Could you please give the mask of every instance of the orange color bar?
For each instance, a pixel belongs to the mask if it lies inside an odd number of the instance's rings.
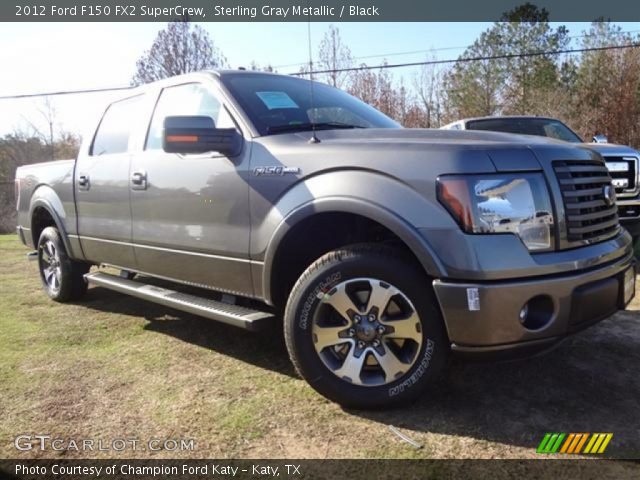
[[[573,452],[574,454],[577,445],[580,440],[581,440],[582,436],[581,434],[575,434],[575,437],[570,447],[569,448],[568,453],[572,454]]]
[[[573,440],[576,434],[570,433],[567,439],[564,443],[560,451],[560,453],[566,453],[567,450],[569,445],[570,445]]]

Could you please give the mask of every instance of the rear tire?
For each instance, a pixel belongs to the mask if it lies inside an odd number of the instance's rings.
[[[53,300],[59,302],[66,302],[80,298],[87,292],[87,283],[83,277],[89,270],[90,264],[75,261],[69,258],[57,228],[53,227],[47,227],[42,231],[38,243],[38,264],[42,283],[46,293]]]
[[[375,244],[364,244],[345,247],[326,254],[311,265],[302,275],[293,288],[284,315],[285,340],[292,362],[301,376],[320,394],[346,407],[367,409],[393,406],[413,401],[430,387],[445,367],[449,351],[449,344],[441,315],[428,278],[419,266],[401,251]]]

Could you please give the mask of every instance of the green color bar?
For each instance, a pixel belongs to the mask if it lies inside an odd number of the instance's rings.
[[[545,447],[551,436],[551,433],[546,433],[544,437],[538,447],[536,451],[538,453],[546,453]]]
[[[556,453],[560,447],[563,439],[564,439],[566,435],[565,433],[560,433],[555,444],[551,450],[551,453]]]

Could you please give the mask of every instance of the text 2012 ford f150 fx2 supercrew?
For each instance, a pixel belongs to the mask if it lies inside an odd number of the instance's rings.
[[[634,294],[634,264],[630,235],[619,227],[612,180],[601,156],[590,149],[548,139],[498,133],[404,129],[378,111],[339,90],[311,82],[288,76],[239,71],[222,71],[185,75],[140,87],[107,107],[92,134],[85,138],[77,159],[22,167],[17,172],[18,233],[25,244],[34,249],[45,291],[56,301],[77,300],[86,290],[87,282],[254,331],[282,317],[287,346],[296,369],[318,392],[339,403],[358,407],[379,407],[413,399],[430,386],[450,353],[485,355],[539,350],[624,308]],[[105,264],[123,271],[120,276],[89,268]]]

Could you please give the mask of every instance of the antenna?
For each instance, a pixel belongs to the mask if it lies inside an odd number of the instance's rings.
[[[315,115],[314,86],[313,73],[312,51],[311,32],[311,21],[310,17],[311,15],[309,12],[308,23],[308,39],[309,61],[310,92],[310,104],[312,115],[316,116]],[[320,141],[316,135],[315,119],[311,117],[312,129],[312,136],[308,143],[320,143]]]

